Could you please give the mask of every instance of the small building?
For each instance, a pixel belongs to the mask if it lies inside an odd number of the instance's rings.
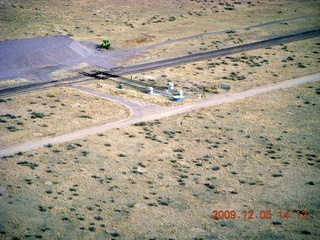
[[[168,90],[173,90],[174,88],[174,84],[172,83],[168,83]]]
[[[178,93],[177,95],[173,95],[173,99],[171,100],[176,101],[183,101],[184,100],[183,91],[184,90],[178,90],[177,94]]]
[[[172,100],[175,101],[183,101],[184,100],[184,96],[182,95],[173,95],[173,96]]]
[[[148,87],[147,92],[149,94],[153,94],[153,87]]]

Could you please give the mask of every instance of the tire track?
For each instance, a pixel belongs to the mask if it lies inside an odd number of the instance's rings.
[[[137,51],[135,52],[146,50],[155,47],[161,46],[178,42],[197,38],[216,34],[226,33],[230,31],[236,31],[240,30],[253,29],[260,28],[272,25],[290,22],[295,21],[301,19],[309,19],[316,18],[320,17],[320,14],[315,14],[317,15],[305,16],[297,17],[286,19],[277,20],[269,22],[254,25],[245,27],[235,28],[226,30],[222,30],[213,32],[208,32],[191,36],[175,39],[159,43],[156,43],[141,47],[136,48],[131,50]]]
[[[149,121],[188,112],[198,109],[205,108],[226,103],[232,102],[237,100],[254,96],[285,88],[293,87],[294,86],[311,82],[315,82],[320,80],[320,73],[295,79],[264,87],[257,88],[237,93],[223,95],[216,97],[210,98],[204,101],[186,105],[184,106],[172,107],[155,110],[155,112],[141,117],[140,114],[128,118],[117,122],[110,123],[81,130],[71,133],[54,137],[26,143],[9,148],[0,150],[0,157],[10,156],[19,152],[24,152],[40,148],[50,143],[53,144],[57,144],[77,139],[117,128],[129,126],[142,121]]]

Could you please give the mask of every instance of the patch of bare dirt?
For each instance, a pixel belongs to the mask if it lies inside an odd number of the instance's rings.
[[[109,131],[61,144],[52,145],[1,159],[0,164],[0,234],[3,239],[41,238],[48,239],[204,239],[251,239],[319,239],[319,234],[319,141],[319,82],[281,90],[226,104]],[[135,0],[103,1],[11,1],[0,2],[0,39],[4,40],[48,36],[65,35],[94,47],[107,37],[112,41],[111,55],[122,49],[144,50],[135,59],[130,56],[119,64],[129,65],[239,44],[286,32],[317,26],[319,9],[317,1],[201,1],[184,0],[168,1]],[[223,58],[204,61],[132,76],[135,80],[165,85],[172,80],[176,87],[192,93],[195,99],[225,92],[221,84],[229,85],[231,93],[318,72],[319,61],[319,38],[267,48]],[[91,95],[62,88],[1,99],[0,113],[1,148],[27,141],[126,118],[129,114],[124,108]],[[91,83],[90,87],[127,98],[140,99],[162,105],[164,100],[126,88],[120,89],[108,80]],[[195,41],[191,39],[177,43],[170,40],[206,33],[223,31],[236,28],[236,31],[203,36]],[[248,30],[243,27],[296,17],[300,19]],[[214,218],[213,210],[236,213],[236,219]],[[71,73],[63,69],[50,76],[60,80]],[[160,44],[149,49],[143,48],[147,44]],[[6,82],[10,85],[17,82]]]
[[[117,121],[129,117],[129,110],[122,106],[79,91],[73,90],[66,88],[60,88],[26,94],[17,96],[1,101],[0,114],[1,123],[0,130],[3,133],[0,138],[1,148],[12,146],[32,139],[36,139],[64,134],[85,127],[99,125],[104,123]]]
[[[40,235],[45,238],[106,238],[116,237],[120,239],[134,238],[147,239],[160,237],[165,238],[235,238],[239,237],[264,239],[275,238],[295,239],[296,238],[313,239],[320,234],[315,222],[319,221],[317,184],[319,184],[319,151],[317,147],[319,127],[319,97],[315,90],[320,87],[319,82],[262,95],[232,103],[196,111],[190,113],[139,124],[121,129],[117,129],[94,136],[44,148],[8,158],[2,159],[2,171],[3,185],[11,198],[1,197],[4,214],[2,233],[4,237],[21,236],[28,234],[34,236]],[[213,210],[236,212],[236,219],[213,219]],[[18,221],[19,225],[13,230],[12,225]],[[264,214],[270,209],[271,217]],[[29,215],[27,222],[22,219]],[[17,210],[9,213],[9,208]],[[248,218],[253,210],[253,218]]]

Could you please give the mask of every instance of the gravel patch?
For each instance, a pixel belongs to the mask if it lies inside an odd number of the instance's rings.
[[[36,38],[5,41],[0,41],[0,80],[15,78],[24,75],[30,75],[34,78],[42,80],[47,79],[47,75],[53,71],[63,67],[79,65],[84,62],[107,69],[116,66],[110,62],[114,57],[115,53],[111,54],[104,52],[98,52],[94,49],[91,49],[72,39],[67,36],[55,36],[53,37],[42,37]]]

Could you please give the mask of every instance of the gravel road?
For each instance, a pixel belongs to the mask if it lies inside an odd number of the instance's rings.
[[[114,96],[109,96],[105,94],[94,91],[90,92],[93,94],[99,95],[103,94],[103,97],[121,103],[126,106],[130,105],[130,108],[132,112],[129,118],[116,122],[81,130],[71,133],[54,137],[26,143],[10,148],[0,150],[0,157],[11,155],[19,152],[23,152],[40,148],[50,143],[52,144],[56,144],[81,138],[86,136],[95,134],[117,128],[125,127],[143,121],[148,121],[158,119],[192,111],[198,109],[205,108],[226,103],[253,96],[277,90],[311,82],[320,81],[320,73],[283,82],[265,87],[257,88],[237,93],[216,96],[200,102],[189,104],[184,106],[163,108],[154,108],[152,113],[149,109],[140,108],[143,106],[136,103],[128,103],[127,99],[125,103],[121,101],[117,101]],[[88,91],[88,89],[76,87],[77,90]],[[145,115],[143,111],[145,111],[148,110],[149,115]],[[138,115],[135,111],[139,111]]]

